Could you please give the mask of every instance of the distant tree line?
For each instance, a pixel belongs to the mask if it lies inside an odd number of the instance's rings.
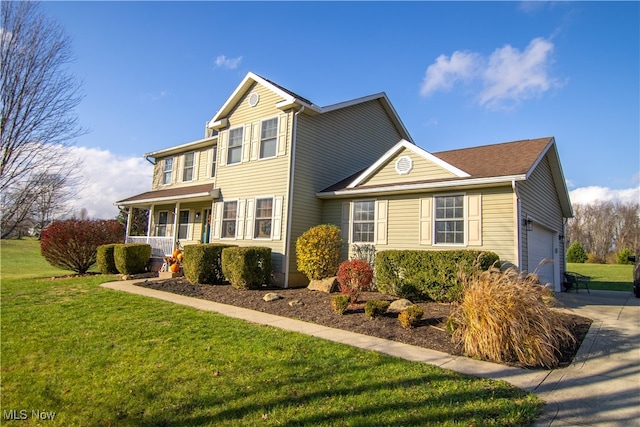
[[[622,251],[626,251],[631,254],[640,255],[640,203],[608,202],[598,202],[587,204],[573,204],[574,217],[568,220],[566,231],[566,243],[567,247],[578,241],[593,262],[617,262],[616,255]]]

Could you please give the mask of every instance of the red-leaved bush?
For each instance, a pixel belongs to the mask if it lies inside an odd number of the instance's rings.
[[[373,280],[373,270],[367,261],[359,259],[354,259],[343,262],[338,269],[337,278],[340,285],[340,290],[342,294],[349,295],[351,298],[351,303],[355,304],[358,300],[360,293],[368,290]]]
[[[70,219],[62,221],[55,221],[41,233],[41,253],[48,262],[53,266],[83,274],[96,262],[97,246],[113,243],[122,243],[124,236],[124,226],[116,220],[86,220]]]

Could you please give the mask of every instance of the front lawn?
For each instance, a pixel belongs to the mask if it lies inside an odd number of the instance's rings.
[[[52,272],[32,251],[19,252],[30,259],[12,262],[22,245],[2,242],[1,336],[3,425],[41,425],[36,411],[56,414],[46,425],[332,425],[396,425],[530,425],[541,409],[541,401],[532,394],[522,392],[506,383],[469,377],[430,366],[280,330],[156,300],[100,288],[99,284],[114,277],[94,276],[51,280]],[[26,421],[9,421],[12,416],[28,415]],[[58,269],[58,275],[69,274]]]
[[[633,289],[633,265],[609,264],[573,263],[567,263],[567,270],[591,277],[588,288],[598,290],[626,291],[631,292]]]

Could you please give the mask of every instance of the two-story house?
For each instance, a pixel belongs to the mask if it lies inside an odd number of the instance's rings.
[[[550,137],[433,153],[416,146],[384,93],[322,107],[260,76],[249,73],[208,123],[204,139],[146,154],[155,166],[151,191],[117,202],[121,206],[149,209],[149,225],[146,237],[127,236],[127,242],[149,242],[157,255],[169,254],[178,240],[183,245],[204,242],[227,242],[242,246],[269,246],[273,252],[274,282],[282,286],[304,286],[308,281],[296,268],[295,240],[313,225],[333,223],[342,228],[346,257],[353,244],[374,245],[376,249],[414,249],[437,250],[462,248],[490,250],[524,271],[536,271],[559,292],[565,267],[564,226],[572,211],[555,141]]]

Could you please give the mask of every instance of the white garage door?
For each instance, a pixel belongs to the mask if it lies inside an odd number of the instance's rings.
[[[553,245],[554,241],[554,233],[544,228],[539,226],[534,223],[533,228],[528,234],[528,262],[529,272],[537,272],[542,284],[551,283],[555,285],[554,262],[554,249]]]

